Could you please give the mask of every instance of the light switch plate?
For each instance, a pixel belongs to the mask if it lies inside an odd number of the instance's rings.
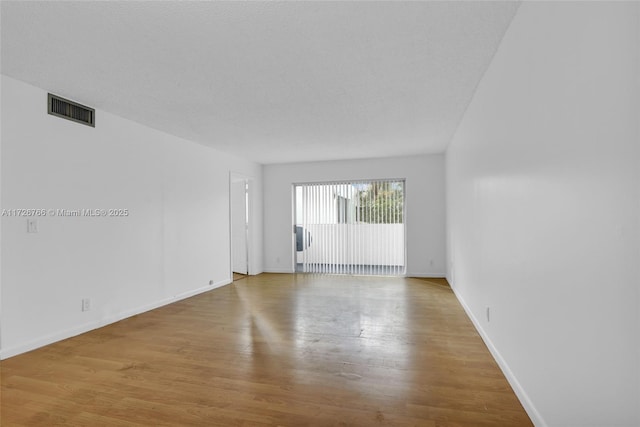
[[[30,233],[38,233],[38,220],[33,218],[28,218],[27,221],[27,232]]]

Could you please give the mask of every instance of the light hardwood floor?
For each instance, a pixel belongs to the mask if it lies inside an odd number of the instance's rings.
[[[445,280],[339,276],[263,274],[249,277],[232,284],[117,323],[1,362],[0,425],[4,426],[133,426],[137,425],[208,426],[529,426],[531,422]]]

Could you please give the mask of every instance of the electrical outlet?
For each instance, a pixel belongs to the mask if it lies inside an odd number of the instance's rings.
[[[486,316],[487,322],[490,322],[490,307],[487,306],[486,309]]]
[[[214,284],[214,280],[210,280],[209,283],[210,286]]]
[[[86,298],[82,299],[82,310],[83,312],[88,311],[91,309],[91,301],[89,298]]]

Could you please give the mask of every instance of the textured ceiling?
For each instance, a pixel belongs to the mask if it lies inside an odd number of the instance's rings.
[[[518,6],[516,2],[89,2],[1,2],[2,73],[60,95],[133,120],[159,130],[264,163],[378,157],[443,152]]]

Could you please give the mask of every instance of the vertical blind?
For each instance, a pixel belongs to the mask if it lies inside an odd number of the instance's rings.
[[[400,179],[388,180],[351,181],[295,184],[295,197],[296,271],[315,273],[378,275],[403,275],[405,271],[405,228],[404,223],[405,181]]]

